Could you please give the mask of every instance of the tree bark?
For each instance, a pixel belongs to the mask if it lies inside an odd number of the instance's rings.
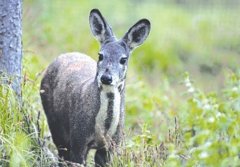
[[[21,39],[22,35],[22,0],[0,0],[0,74],[5,76],[5,74],[9,77],[11,78],[11,83],[10,83],[12,87],[19,96],[21,93],[21,82],[22,60],[22,43]]]

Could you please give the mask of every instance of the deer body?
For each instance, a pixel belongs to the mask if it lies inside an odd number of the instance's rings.
[[[86,165],[86,159],[89,149],[96,149],[95,160],[96,166],[105,166],[110,160],[110,153],[114,145],[118,145],[122,137],[124,122],[124,104],[125,82],[127,67],[127,61],[129,57],[129,53],[137,46],[141,44],[147,37],[150,29],[150,23],[145,19],[141,20],[133,26],[121,40],[117,40],[113,34],[110,27],[97,9],[93,9],[90,13],[90,24],[93,35],[100,41],[101,45],[98,62],[83,54],[75,52],[61,55],[48,67],[41,83],[41,97],[44,110],[46,114],[53,140],[58,149],[59,156],[67,160]]]

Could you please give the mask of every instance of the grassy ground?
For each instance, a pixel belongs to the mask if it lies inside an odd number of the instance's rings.
[[[0,85],[0,106],[1,110],[0,125],[0,166],[48,166],[55,161],[47,148],[54,151],[54,147],[48,139],[49,133],[39,97],[39,84],[42,72],[49,63],[60,53],[72,51],[80,51],[88,54],[96,58],[99,44],[93,39],[89,29],[88,20],[89,11],[93,8],[99,8],[112,26],[118,37],[122,36],[132,24],[142,17],[149,18],[152,24],[152,31],[146,43],[135,51],[131,57],[127,81],[126,102],[126,115],[125,140],[119,151],[122,156],[115,156],[112,166],[238,166],[240,162],[240,138],[239,134],[240,128],[240,72],[239,67],[240,21],[238,14],[239,7],[229,9],[222,6],[204,6],[200,7],[194,6],[186,7],[154,2],[112,1],[100,4],[96,1],[54,1],[40,0],[35,1],[27,0],[24,4],[23,18],[24,28],[23,40],[24,48],[24,59],[23,106],[19,106],[12,91],[4,85]],[[92,164],[91,158],[88,164]]]

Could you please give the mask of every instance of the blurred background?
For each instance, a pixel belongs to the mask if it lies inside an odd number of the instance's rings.
[[[149,37],[143,45],[135,50],[130,59],[129,69],[128,74],[126,103],[127,109],[126,123],[127,129],[138,131],[140,126],[145,123],[149,125],[149,129],[154,133],[161,142],[168,134],[169,128],[176,122],[175,117],[184,111],[187,97],[185,94],[187,90],[183,83],[185,72],[188,72],[191,79],[195,85],[205,92],[221,92],[226,80],[228,73],[239,71],[240,57],[240,19],[239,15],[240,7],[240,0],[191,0],[139,0],[103,1],[93,0],[89,1],[79,0],[73,0],[69,1],[61,0],[25,0],[23,11],[23,31],[24,61],[26,62],[25,71],[26,75],[36,75],[42,72],[51,62],[55,58],[61,53],[75,51],[83,52],[96,59],[99,47],[98,43],[91,34],[88,21],[89,13],[91,9],[98,8],[112,27],[117,37],[121,38],[133,24],[142,18],[146,18],[150,20],[152,25]],[[31,72],[27,72],[30,68]]]
[[[88,54],[95,58],[98,50],[98,44],[91,34],[88,21],[89,11],[93,8],[99,8],[107,20],[112,26],[117,37],[121,38],[131,25],[141,18],[148,18],[152,24],[152,29],[149,38],[145,44],[134,52],[131,58],[131,70],[138,74],[142,74],[153,86],[157,86],[161,85],[161,79],[167,76],[171,85],[177,86],[180,82],[176,79],[185,71],[189,71],[194,76],[194,80],[205,90],[218,90],[222,85],[225,71],[229,69],[235,70],[239,64],[240,42],[240,28],[239,7],[240,1],[236,0],[194,0],[173,0],[169,1],[165,0],[138,0],[106,1],[100,2],[96,0],[89,1],[77,0],[66,1],[60,0],[26,0],[24,3],[24,14],[23,18],[24,24],[24,38],[23,42],[25,56],[28,51],[33,52],[42,58],[48,63],[58,55],[63,52],[78,51]]]

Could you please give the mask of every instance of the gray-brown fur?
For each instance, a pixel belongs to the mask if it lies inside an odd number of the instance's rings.
[[[100,57],[98,62],[85,55],[76,52],[60,55],[47,69],[41,83],[41,97],[44,110],[46,114],[53,140],[59,151],[59,156],[66,160],[75,162],[86,165],[86,159],[89,149],[97,149],[95,156],[95,162],[96,166],[105,166],[110,160],[110,154],[114,145],[118,145],[122,137],[124,122],[124,104],[125,82],[128,60],[131,51],[142,43],[147,37],[150,30],[150,22],[145,19],[140,20],[130,29],[122,39],[118,40],[115,37],[110,27],[97,9],[93,9],[90,13],[90,25],[93,35],[101,42],[101,48],[99,53]]]

